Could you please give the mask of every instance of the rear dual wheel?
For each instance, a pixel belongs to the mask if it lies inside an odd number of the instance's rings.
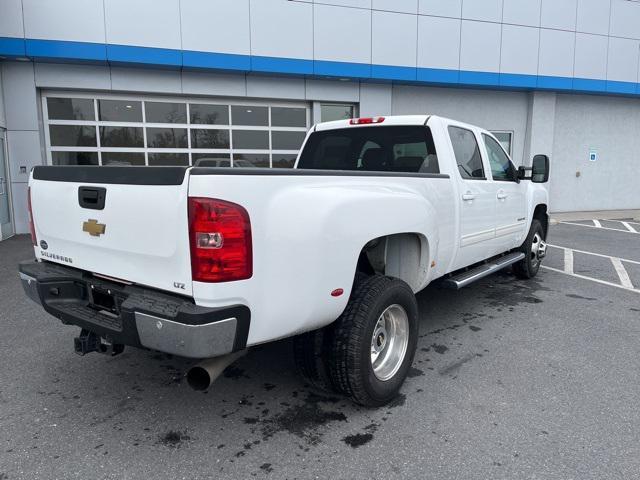
[[[342,393],[350,397],[357,403],[367,406],[382,406],[397,396],[411,366],[416,349],[418,333],[418,312],[416,299],[410,287],[401,280],[380,275],[357,278],[347,306],[338,320],[328,327],[296,337],[293,345],[298,369],[313,386]]]

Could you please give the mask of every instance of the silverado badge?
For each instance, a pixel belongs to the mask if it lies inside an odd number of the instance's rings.
[[[106,224],[102,224],[98,223],[96,219],[90,219],[83,223],[82,231],[89,233],[92,236],[99,236],[105,233],[106,228]]]

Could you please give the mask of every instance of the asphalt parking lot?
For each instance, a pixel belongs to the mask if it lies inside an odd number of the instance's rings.
[[[188,361],[130,348],[114,359],[95,354],[80,358],[72,350],[75,327],[64,327],[23,296],[16,271],[18,261],[32,257],[29,239],[23,236],[0,243],[0,480],[43,478],[51,479],[136,478],[414,478],[595,479],[640,477],[640,253],[640,224],[629,221],[564,222],[551,227],[549,255],[536,280],[518,281],[508,272],[497,274],[457,293],[432,286],[420,294],[421,335],[414,366],[400,396],[392,405],[375,411],[357,407],[342,398],[313,394],[295,374],[288,341],[257,348],[230,368],[205,394],[191,391],[182,379]]]

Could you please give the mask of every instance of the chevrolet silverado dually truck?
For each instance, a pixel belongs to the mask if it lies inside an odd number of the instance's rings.
[[[517,278],[535,277],[546,250],[548,195],[544,186],[549,174],[549,157],[536,154],[530,167],[516,168],[494,135],[474,126],[430,115],[360,118],[317,124],[309,132],[293,169],[226,168],[222,167],[38,166],[31,171],[28,194],[31,233],[36,260],[20,264],[19,273],[26,294],[59,320],[82,329],[74,341],[76,353],[100,352],[115,355],[127,345],[203,360],[186,374],[191,386],[205,390],[222,370],[249,347],[292,336],[297,367],[313,385],[345,394],[364,406],[381,406],[396,396],[413,361],[418,335],[418,310],[415,294],[438,278],[442,287],[459,288],[511,264]]]

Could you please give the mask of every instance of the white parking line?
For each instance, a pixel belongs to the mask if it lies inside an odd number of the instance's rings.
[[[634,287],[627,272],[619,258],[611,258],[611,261],[614,267],[622,285],[630,289],[634,289]]]
[[[640,289],[635,288],[622,262],[640,265],[640,261],[624,259],[607,255],[584,251],[556,245],[548,244],[548,247],[563,250],[564,256],[564,269],[559,269],[542,265],[542,268],[571,276],[577,278],[583,279],[633,292],[640,293]],[[574,252],[609,259],[612,263],[620,280],[620,284],[615,283],[583,275],[574,273]]]
[[[567,248],[567,249],[564,250],[564,273],[571,274],[573,274],[573,266],[574,262],[573,255],[573,250]]]
[[[573,277],[591,281],[593,282],[610,286],[633,292],[640,294],[640,290],[626,287],[625,286],[609,282],[602,280],[573,273],[569,274],[561,270],[554,268],[542,265],[541,267],[544,269],[571,276]]]
[[[602,228],[602,226],[599,220],[593,219],[594,226],[598,228]]]
[[[640,232],[632,232],[628,230],[617,229],[608,227],[599,226],[583,224],[571,222],[558,222],[561,224],[571,225],[584,227],[615,231],[619,232],[640,234]],[[595,219],[594,222],[598,222]]]
[[[640,261],[626,259],[618,257],[614,257],[607,255],[592,252],[584,251],[578,249],[574,249],[567,247],[551,244],[546,245],[549,247],[566,250],[570,250],[574,252],[590,255],[611,259],[613,258],[617,258],[626,263],[636,264],[640,265]]]
[[[638,233],[638,232],[635,228],[631,226],[629,222],[621,221],[622,225],[626,228],[631,232]]]

